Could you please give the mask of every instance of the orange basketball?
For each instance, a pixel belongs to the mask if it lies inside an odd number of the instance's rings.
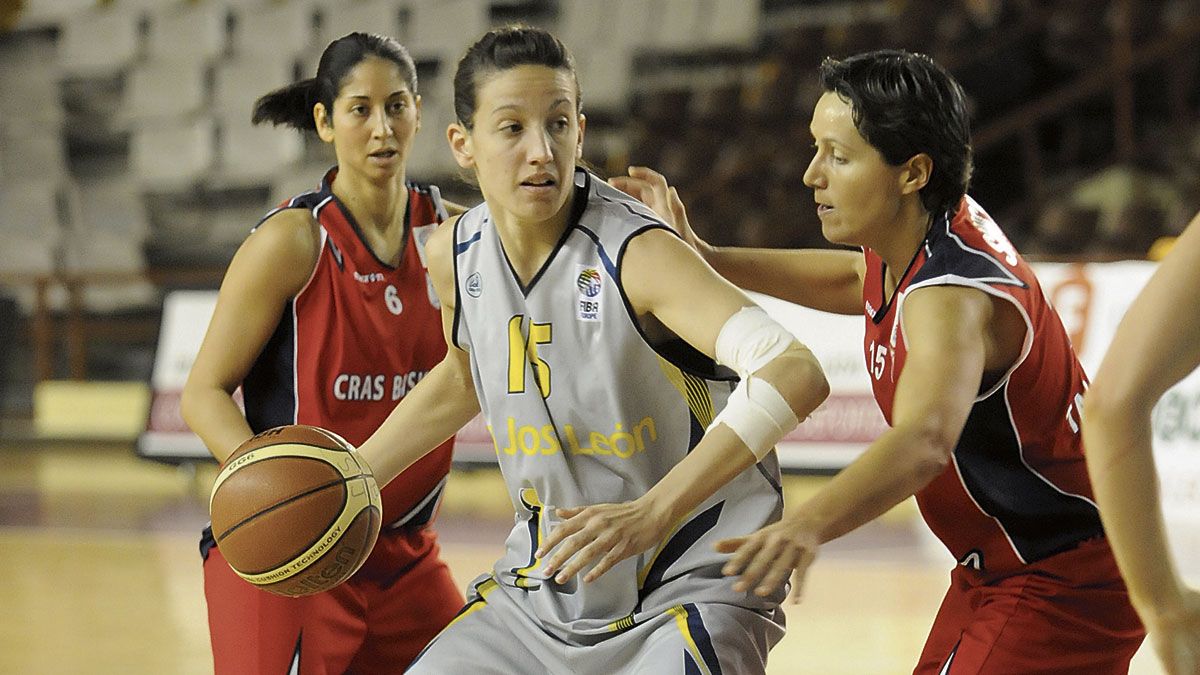
[[[242,444],[226,463],[215,480],[210,502],[213,535],[220,551],[237,574],[256,586],[280,595],[301,596],[322,592],[346,580],[360,567],[372,549],[380,530],[382,510],[379,489],[372,474],[351,445],[332,432],[313,426],[288,425],[261,432]]]

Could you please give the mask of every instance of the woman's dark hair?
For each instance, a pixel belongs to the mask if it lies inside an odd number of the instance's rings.
[[[569,71],[575,80],[577,113],[581,108],[582,104],[573,58],[562,42],[545,30],[522,25],[511,25],[489,31],[470,47],[458,63],[454,79],[454,104],[456,119],[467,130],[473,129],[473,116],[475,112],[477,87],[488,74],[522,65],[541,65]]]
[[[275,125],[284,125],[303,130],[316,131],[313,115],[313,106],[320,101],[330,111],[344,78],[357,65],[368,57],[373,56],[393,62],[400,70],[414,96],[418,93],[416,69],[409,52],[396,39],[380,35],[355,32],[342,37],[330,43],[323,52],[319,62],[316,76],[277,89],[259,98],[253,107],[252,124],[270,122]]]
[[[850,105],[855,126],[861,135],[893,166],[902,164],[917,154],[925,153],[932,159],[933,169],[927,184],[921,191],[922,204],[933,214],[954,208],[967,190],[973,169],[971,140],[965,96],[960,86],[947,71],[926,55],[897,50],[882,50],[855,55],[843,60],[826,58],[820,66],[820,80],[825,91],[835,93]]]

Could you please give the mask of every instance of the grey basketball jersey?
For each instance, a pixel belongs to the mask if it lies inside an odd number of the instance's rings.
[[[713,552],[714,541],[745,534],[779,518],[783,507],[775,453],[743,472],[674,526],[657,547],[619,563],[599,580],[585,584],[576,578],[561,586],[545,576],[533,556],[539,542],[558,521],[554,508],[633,500],[646,492],[695,446],[737,382],[730,371],[723,377],[712,361],[685,345],[651,345],[637,322],[620,282],[622,257],[630,240],[648,229],[665,227],[646,206],[582,170],[576,172],[573,211],[559,244],[526,287],[521,284],[510,265],[486,204],[464,213],[455,227],[456,314],[453,341],[470,354],[474,382],[516,514],[516,522],[494,571],[499,587],[519,601],[544,629],[564,640],[592,644],[683,603],[719,602],[767,611],[776,607],[783,596],[764,599],[735,592],[719,570],[726,557]]]

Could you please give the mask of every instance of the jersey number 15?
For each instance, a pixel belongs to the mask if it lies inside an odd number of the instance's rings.
[[[531,371],[542,398],[548,398],[551,390],[551,373],[549,365],[538,356],[538,345],[552,343],[552,324],[530,322],[527,336],[522,329],[524,316],[519,314],[510,318],[508,322],[508,393],[514,394],[526,392],[526,374]],[[528,362],[530,370],[525,367]]]

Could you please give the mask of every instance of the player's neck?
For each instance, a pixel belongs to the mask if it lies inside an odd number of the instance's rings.
[[[925,238],[929,233],[929,227],[932,220],[930,215],[919,201],[914,201],[904,205],[896,218],[881,239],[877,246],[871,246],[888,266],[887,279],[883,282],[890,287],[897,285],[914,257],[925,242]]]
[[[885,283],[886,288],[894,288],[898,284],[926,239],[931,221],[931,216],[917,201],[915,205],[908,205],[901,209],[900,215],[878,245],[870,247],[886,262],[887,268]]]
[[[348,174],[339,174],[334,181],[332,188],[333,193],[351,212],[360,228],[382,232],[403,228],[403,220],[407,205],[408,192],[402,176],[379,183]]]
[[[405,225],[404,220],[407,208],[408,192],[402,176],[382,183],[377,183],[353,176],[339,174],[333,183],[332,191],[350,213],[361,232],[362,237],[378,259],[392,265],[398,264],[404,240]]]
[[[513,213],[500,210],[492,210],[491,215],[507,257],[523,283],[528,283],[543,265],[561,239],[570,219],[572,199],[568,199],[556,214],[543,221],[533,221],[520,218]]]

